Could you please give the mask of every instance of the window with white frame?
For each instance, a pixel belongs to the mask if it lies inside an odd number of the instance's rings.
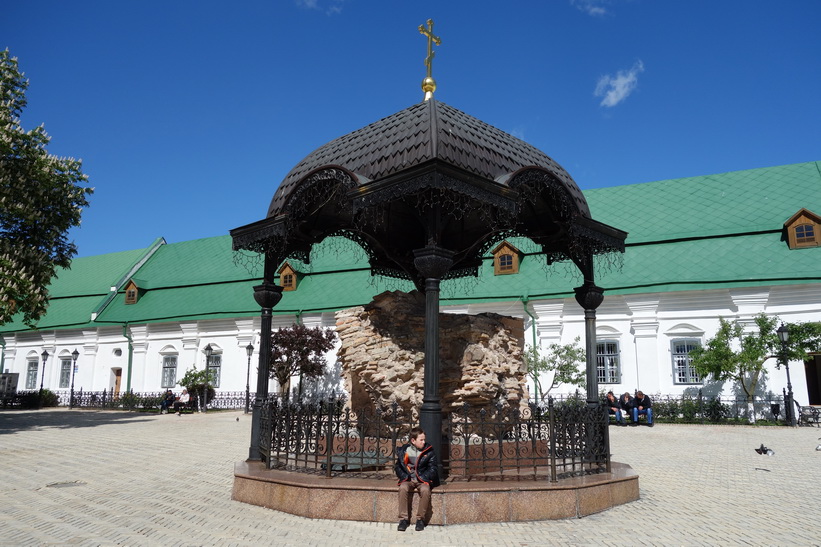
[[[618,341],[613,340],[597,341],[597,370],[598,382],[607,384],[620,383],[620,368],[619,345]]]
[[[166,388],[172,388],[176,385],[177,363],[177,354],[172,355],[164,355],[162,365],[162,382],[161,387]]]
[[[216,388],[220,388],[221,364],[221,354],[212,354],[207,360],[207,368],[210,373],[211,383],[212,387]]]
[[[35,389],[37,386],[37,379],[39,364],[39,360],[28,360],[27,365],[26,385],[26,389]]]
[[[59,383],[59,387],[63,389],[69,387],[71,371],[72,359],[61,359],[60,378]]]
[[[692,365],[692,360],[689,354],[692,350],[701,346],[700,340],[696,339],[676,339],[671,342],[671,348],[673,368],[674,382],[678,384],[699,384],[703,381],[696,372]]]

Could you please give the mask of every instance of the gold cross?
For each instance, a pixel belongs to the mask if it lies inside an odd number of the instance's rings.
[[[433,34],[433,20],[429,19],[427,22],[428,28],[421,24],[418,28],[421,34],[425,35],[428,39],[427,50],[427,56],[425,60],[425,64],[427,68],[427,78],[431,78],[432,65],[432,61],[435,55],[432,47],[434,42],[437,45],[441,45],[441,39]]]

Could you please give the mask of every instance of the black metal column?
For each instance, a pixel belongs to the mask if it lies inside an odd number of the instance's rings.
[[[589,406],[596,406],[600,404],[598,390],[596,350],[597,343],[596,338],[596,310],[603,300],[603,289],[590,282],[586,282],[580,287],[575,288],[575,298],[585,311],[585,337],[587,402]]]
[[[439,387],[440,364],[439,359],[439,289],[441,280],[453,263],[453,252],[433,245],[414,251],[415,258],[414,265],[425,280],[424,287],[426,297],[425,314],[425,350],[423,403],[420,410],[420,425],[425,432],[427,440],[432,446],[439,460],[439,471],[441,477],[443,456],[442,447],[442,411]]]
[[[263,404],[268,394],[269,370],[268,365],[270,360],[272,327],[272,309],[282,298],[282,288],[270,282],[272,272],[277,265],[270,260],[266,258],[264,279],[262,284],[254,287],[254,299],[261,307],[261,320],[259,360],[257,379],[257,387],[254,400],[252,415],[251,435],[248,460],[260,460],[261,415]]]

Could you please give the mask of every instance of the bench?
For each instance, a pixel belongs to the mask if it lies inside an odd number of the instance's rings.
[[[813,406],[799,406],[798,423],[800,425],[814,425],[817,427],[821,427],[821,407]]]
[[[192,396],[187,403],[183,404],[179,411],[182,413],[194,413],[196,408],[196,404],[197,398]],[[173,404],[169,406],[167,411],[169,414],[177,412],[174,406],[178,401],[178,396]],[[161,413],[162,411],[162,402],[160,402],[157,407]]]

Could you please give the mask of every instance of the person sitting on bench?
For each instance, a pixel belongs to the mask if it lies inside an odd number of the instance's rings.
[[[633,404],[633,425],[638,425],[638,417],[641,415],[645,415],[647,420],[647,425],[653,428],[653,420],[652,403],[651,399],[639,390],[636,394]]]
[[[190,400],[190,396],[187,391],[187,389],[183,388],[182,393],[174,404],[174,410],[177,412],[178,416],[181,415],[181,409],[186,406],[187,406]]]

